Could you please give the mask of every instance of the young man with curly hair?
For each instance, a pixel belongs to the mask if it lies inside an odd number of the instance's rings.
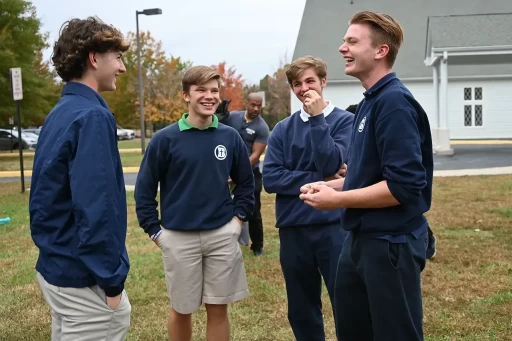
[[[192,337],[192,315],[204,302],[207,314],[206,341],[230,341],[230,328],[228,316],[228,304],[244,299],[249,295],[242,253],[238,241],[242,228],[242,223],[250,218],[254,208],[254,177],[247,149],[239,133],[234,129],[219,122],[215,113],[220,101],[220,74],[213,68],[206,66],[194,66],[185,72],[182,82],[182,95],[189,108],[179,121],[157,132],[152,138],[142,161],[135,188],[136,213],[141,227],[162,251],[166,282],[171,305],[168,320],[168,332],[170,341],[190,341]],[[230,176],[235,186],[232,199],[227,180]],[[157,196],[160,187],[161,218],[159,217]]]
[[[52,323],[52,340],[106,340],[115,341],[124,340],[130,325],[131,305],[124,289],[124,285],[130,266],[125,244],[127,225],[126,194],[121,161],[116,140],[116,121],[100,93],[116,90],[116,78],[126,70],[121,58],[129,46],[119,30],[102,22],[96,18],[90,17],[84,20],[74,19],[65,23],[54,46],[52,60],[59,75],[66,83],[59,101],[45,119],[35,155],[29,202],[30,226],[33,241],[40,251],[36,266],[38,280],[44,297],[51,309]]]

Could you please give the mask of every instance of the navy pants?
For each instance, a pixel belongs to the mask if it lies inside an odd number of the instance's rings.
[[[280,243],[280,260],[285,282],[288,302],[288,319],[297,341],[324,341],[325,337],[321,298],[322,282],[323,277],[334,310],[334,282],[337,264],[343,243],[347,233],[340,225],[319,225],[304,227],[287,227],[279,229]]]
[[[426,250],[428,243],[428,236],[427,232],[417,238],[409,234],[405,243],[392,243],[386,240],[367,237],[350,231],[344,243],[337,269],[337,273],[335,281],[335,301],[337,332],[338,340],[343,341],[423,341],[423,316],[420,274],[425,266]]]

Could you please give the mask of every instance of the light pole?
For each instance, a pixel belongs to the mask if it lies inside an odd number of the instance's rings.
[[[140,45],[139,28],[139,23],[138,18],[139,14],[148,15],[157,15],[162,14],[162,10],[158,8],[151,9],[146,9],[142,11],[136,11],[136,26],[137,46],[138,68],[138,76],[139,98],[140,124],[141,128],[141,150],[143,155],[145,152],[145,132],[143,100],[142,70],[141,67]]]

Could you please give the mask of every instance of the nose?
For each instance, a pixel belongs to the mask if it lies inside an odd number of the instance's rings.
[[[348,49],[345,43],[343,43],[339,48],[339,52],[341,53],[348,52]]]
[[[307,84],[305,83],[304,82],[301,86],[301,92],[305,92],[309,90],[309,88]]]
[[[126,68],[122,60],[121,62],[121,66],[119,71],[121,72],[119,73],[124,73],[126,72]]]

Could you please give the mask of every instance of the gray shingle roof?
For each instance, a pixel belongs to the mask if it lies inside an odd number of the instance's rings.
[[[504,24],[498,16],[494,16],[491,23],[484,23],[490,16],[483,16],[475,21],[474,14],[500,13],[512,13],[512,0],[363,0],[307,0],[294,52],[293,59],[309,54],[323,58],[328,64],[328,80],[355,80],[344,74],[344,61],[338,49],[346,32],[350,18],[357,12],[363,10],[369,10],[385,12],[394,17],[401,25],[404,31],[404,43],[398,55],[394,70],[401,79],[416,78],[432,78],[432,68],[425,66],[424,61],[428,19],[443,21],[442,16],[453,15],[471,15],[467,17],[460,17],[460,21],[456,23],[452,22],[445,25],[457,25],[457,35],[453,39],[451,32],[455,30],[450,26],[440,27],[441,34],[433,32],[434,36],[447,38],[440,38],[439,42],[452,40],[456,40],[464,43],[473,41],[480,43],[482,37],[470,37],[470,34],[463,35],[481,23],[489,27],[495,26],[495,31],[491,34],[481,35],[489,41],[491,35],[493,43],[500,42],[502,38],[509,42],[512,36],[511,23]],[[474,75],[495,75],[512,74],[512,64],[468,66],[457,66],[453,65],[449,66],[449,76]]]
[[[493,46],[508,45],[512,46],[512,13],[500,13],[498,14],[492,14],[445,16],[430,17],[428,21],[428,30],[430,30],[432,47],[438,48],[443,47],[472,47]]]

